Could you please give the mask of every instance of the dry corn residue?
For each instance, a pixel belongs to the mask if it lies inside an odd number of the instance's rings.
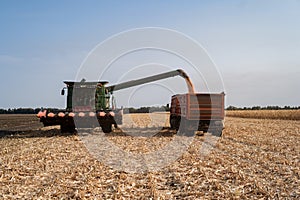
[[[122,171],[117,171],[92,157],[83,144],[78,135],[66,134],[61,134],[59,129],[53,128],[48,129],[42,128],[37,119],[31,115],[1,115],[0,120],[0,199],[69,199],[206,199],[243,199],[247,198],[258,199],[262,198],[277,199],[300,199],[300,173],[299,168],[300,142],[300,121],[286,120],[233,118],[226,117],[223,135],[212,150],[205,158],[198,152],[205,141],[205,136],[196,136],[186,152],[176,161],[159,171],[135,174]],[[114,133],[106,136],[112,142],[129,152],[140,153],[154,151],[169,142],[174,136],[169,136],[137,137]],[[143,123],[143,116],[148,124],[150,118],[141,113],[139,118],[133,118],[136,122]],[[143,128],[148,126],[144,124],[139,125]]]

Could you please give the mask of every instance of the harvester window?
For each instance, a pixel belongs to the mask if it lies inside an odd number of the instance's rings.
[[[104,86],[98,85],[96,89],[95,98],[96,110],[104,110],[109,108],[110,104],[110,95],[108,91]]]

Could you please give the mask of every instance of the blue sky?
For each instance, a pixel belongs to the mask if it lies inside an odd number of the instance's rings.
[[[300,1],[294,0],[281,1],[277,0],[225,1],[83,1],[76,0],[56,1],[9,1],[1,0],[0,5],[0,65],[1,81],[0,90],[1,94],[0,103],[0,108],[31,107],[65,107],[65,98],[60,95],[60,90],[63,86],[62,81],[75,79],[78,68],[91,50],[98,44],[113,35],[129,29],[145,27],[161,27],[175,30],[183,33],[193,38],[203,46],[217,65],[223,79],[226,95],[226,105],[246,106],[259,105],[299,105],[300,95],[299,91],[300,81]]]

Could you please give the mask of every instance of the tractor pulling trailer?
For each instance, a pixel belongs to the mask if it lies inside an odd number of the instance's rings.
[[[81,82],[65,81],[66,87],[65,86],[60,94],[64,95],[67,89],[67,108],[59,111],[55,113],[45,109],[40,111],[37,115],[44,126],[60,125],[62,132],[75,132],[77,128],[86,128],[101,127],[104,133],[108,133],[112,131],[112,126],[117,127],[122,124],[123,110],[116,108],[115,100],[112,94],[116,91],[176,76],[180,76],[185,79],[188,89],[188,93],[184,94],[176,94],[171,97],[170,118],[170,128],[185,134],[192,134],[196,131],[210,132],[218,136],[222,135],[224,115],[224,92],[220,93],[195,93],[193,85],[188,76],[182,69],[176,70],[151,76],[118,84],[109,86],[107,81],[87,82],[83,79]]]

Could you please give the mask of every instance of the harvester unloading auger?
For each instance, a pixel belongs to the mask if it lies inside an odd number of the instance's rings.
[[[224,114],[224,93],[217,94],[205,93],[195,93],[194,87],[187,74],[181,69],[176,70],[147,77],[118,84],[109,86],[107,81],[87,82],[83,79],[81,82],[65,81],[66,86],[62,91],[63,96],[67,88],[67,109],[59,111],[55,113],[48,110],[41,110],[37,115],[44,126],[61,125],[61,132],[75,132],[77,128],[91,128],[100,126],[105,133],[112,132],[112,126],[117,127],[122,124],[123,114],[123,110],[116,108],[114,100],[112,95],[114,91],[120,90],[148,83],[176,76],[180,76],[185,79],[189,92],[185,94],[177,94],[172,96],[170,111],[170,128],[181,132],[192,133],[195,131],[211,132],[219,136],[222,134]]]

